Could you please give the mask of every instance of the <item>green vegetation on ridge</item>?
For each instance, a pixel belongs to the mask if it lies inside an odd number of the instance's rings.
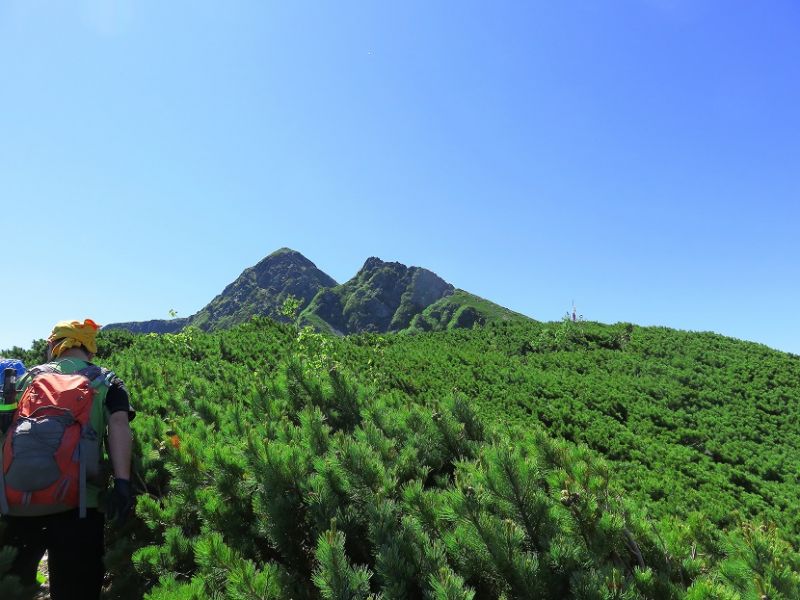
[[[191,328],[179,334],[136,336],[117,331],[102,332],[103,361],[129,383],[139,415],[133,423],[137,440],[138,516],[117,537],[108,561],[112,584],[107,597],[164,599],[215,598],[605,598],[772,599],[800,597],[800,561],[788,541],[797,544],[797,517],[784,506],[797,506],[798,358],[723,337],[620,324],[511,322],[491,326],[411,335],[326,336],[260,318],[231,330],[207,334]],[[8,580],[0,578],[0,596],[12,599]]]
[[[529,320],[525,316],[514,312],[465,291],[457,289],[451,294],[444,297],[427,307],[413,318],[407,331],[439,331],[457,328],[470,328],[476,325],[484,325],[488,323],[513,320]]]
[[[398,263],[389,263],[370,257],[356,276],[343,285],[320,291],[299,316],[298,324],[311,326],[319,331],[337,334],[436,331],[457,328],[468,328],[497,321],[529,321],[529,318],[462,290],[456,289],[430,271],[415,267],[410,268]]]

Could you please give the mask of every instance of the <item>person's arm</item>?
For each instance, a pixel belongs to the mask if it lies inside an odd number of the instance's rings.
[[[115,478],[130,480],[130,466],[131,460],[132,438],[129,422],[129,414],[125,411],[116,411],[109,416],[108,423],[108,451],[111,461]]]

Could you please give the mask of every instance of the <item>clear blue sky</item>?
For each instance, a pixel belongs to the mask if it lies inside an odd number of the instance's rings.
[[[800,4],[795,1],[624,0],[603,2],[298,2],[194,2],[7,0],[0,4],[0,191],[6,276],[3,292],[0,348],[28,345],[61,319],[91,317],[102,323],[189,315],[200,309],[246,268],[281,246],[297,249],[340,283],[352,277],[369,256],[429,268],[453,284],[540,320],[558,320],[575,304],[586,319],[718,332],[800,354],[800,234]]]

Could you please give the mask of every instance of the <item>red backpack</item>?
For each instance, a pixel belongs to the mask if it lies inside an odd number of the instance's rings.
[[[0,513],[18,516],[31,516],[57,513],[79,507],[81,518],[86,515],[86,479],[98,473],[100,458],[100,437],[91,420],[96,387],[105,382],[103,370],[93,365],[72,374],[63,374],[49,364],[31,368],[29,374],[33,378],[23,392],[0,452],[2,463],[0,470]]]

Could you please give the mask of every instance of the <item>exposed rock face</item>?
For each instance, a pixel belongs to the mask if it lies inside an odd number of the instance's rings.
[[[192,318],[192,324],[208,330],[230,327],[245,321],[256,315],[281,319],[279,310],[283,303],[290,295],[300,300],[299,311],[306,307],[314,296],[322,289],[335,286],[336,282],[300,253],[285,247],[271,254],[256,265],[247,269],[204,308]]]
[[[356,276],[341,286],[319,293],[302,316],[302,320],[313,323],[315,315],[329,324],[337,331],[344,333],[369,332],[390,332],[405,329],[410,323],[412,318],[431,304],[453,291],[452,286],[430,271],[416,267],[408,267],[396,262],[385,262],[375,257],[370,257]]]

